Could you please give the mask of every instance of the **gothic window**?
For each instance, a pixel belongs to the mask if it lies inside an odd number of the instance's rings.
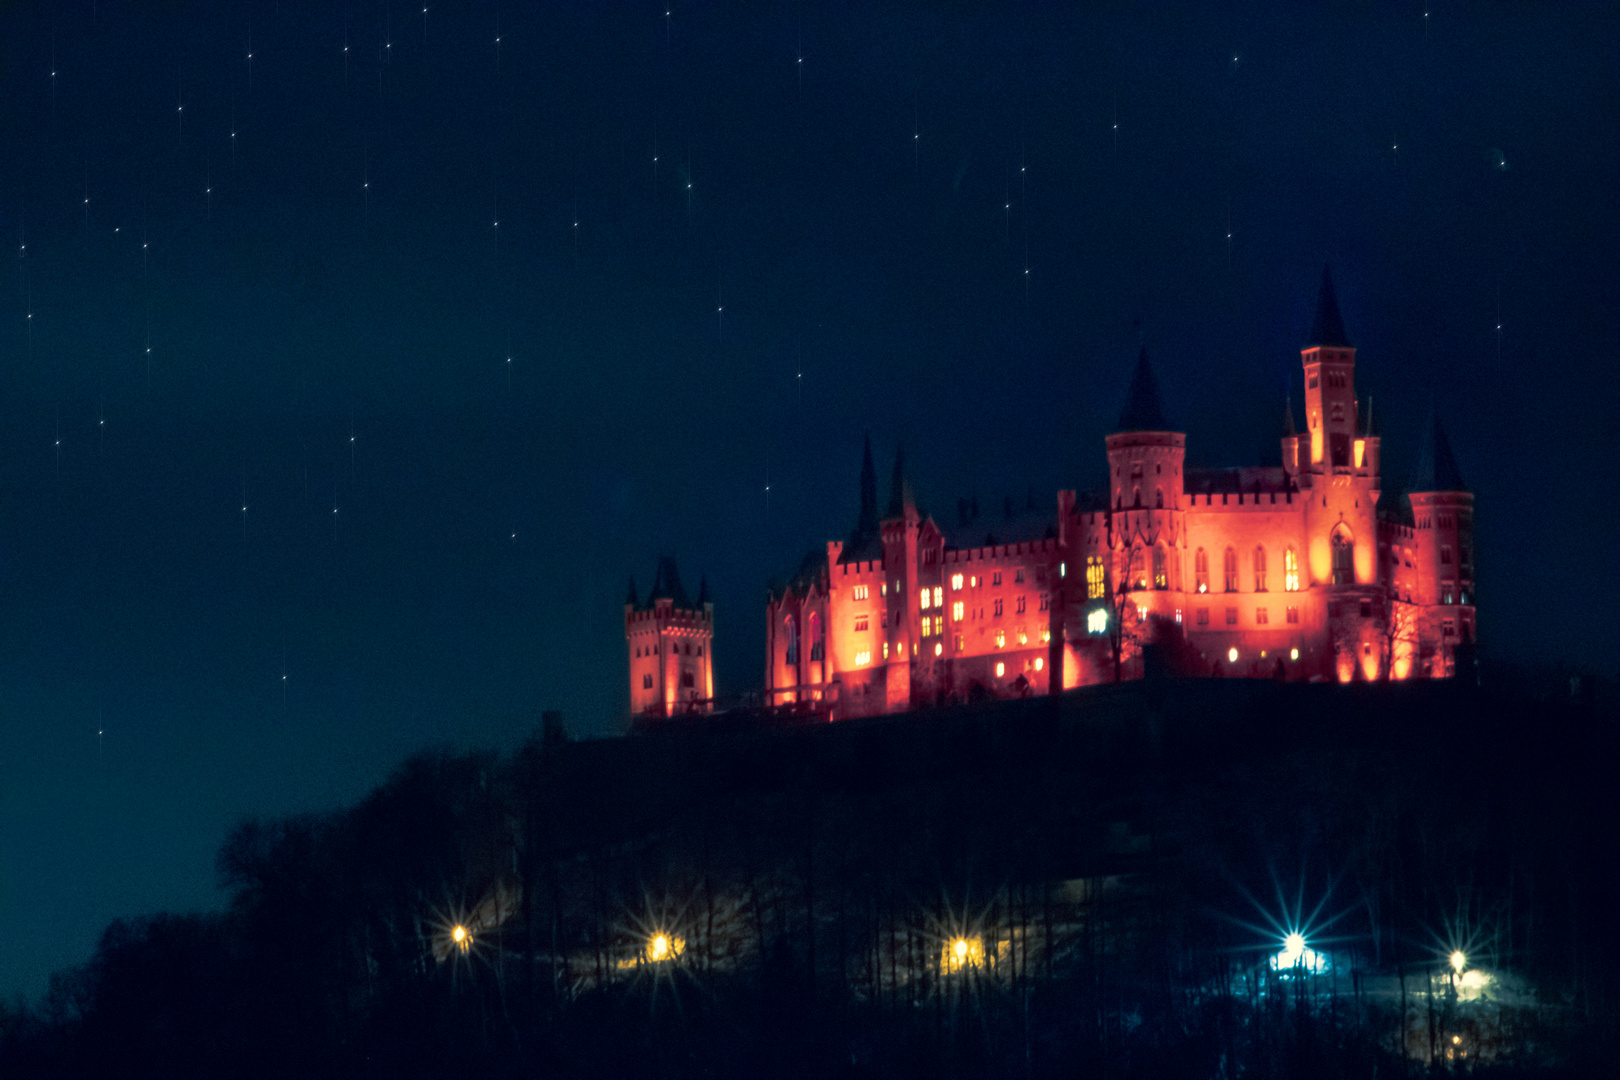
[[[786,640],[785,663],[790,666],[798,665],[799,658],[798,640],[796,634],[796,627],[794,618],[790,615],[784,619],[784,635]]]
[[[821,633],[821,622],[818,614],[812,613],[808,624],[810,639],[810,660],[813,662],[822,660],[824,651]]]
[[[1154,546],[1152,557],[1153,588],[1157,590],[1163,590],[1168,588],[1168,576],[1165,549],[1161,546]]]
[[[1003,615],[1003,601],[1000,597],[994,600],[993,607],[993,612],[994,616],[999,617]]]
[[[1133,508],[1139,509],[1142,505],[1141,496],[1141,490],[1139,486],[1134,489],[1133,500]]]
[[[1015,612],[1021,614],[1025,612],[1026,608],[1026,597],[1021,595],[1016,598],[1015,605]]]
[[[1440,550],[1440,563],[1443,565],[1450,565],[1452,561],[1452,550],[1450,546],[1442,546]]]
[[[654,682],[652,673],[648,673],[643,675],[643,689],[649,690],[653,688]]]
[[[1015,570],[1014,577],[1014,583],[1023,583],[1025,580],[1025,573],[1024,569],[1020,568]]]
[[[1266,592],[1266,549],[1258,546],[1254,551],[1254,592]]]
[[[1105,571],[1101,557],[1091,555],[1087,560],[1086,570],[1087,592],[1088,599],[1098,599],[1103,597],[1105,593]]]
[[[1289,624],[1299,624],[1299,608],[1291,606],[1286,608],[1286,622]]]
[[[1300,587],[1300,580],[1297,553],[1291,546],[1285,549],[1284,562],[1284,586],[1286,591],[1298,591]]]
[[[1224,591],[1229,592],[1238,592],[1238,563],[1235,548],[1227,547],[1224,553],[1223,565],[1224,577]]]
[[[1332,580],[1335,585],[1354,584],[1355,580],[1354,563],[1354,544],[1353,539],[1347,527],[1342,522],[1334,531],[1331,537]]]
[[[1198,548],[1195,554],[1195,586],[1197,593],[1202,594],[1208,592],[1209,576],[1209,570],[1207,552],[1202,548]]]
[[[1159,487],[1156,491],[1155,499],[1156,509],[1164,509],[1164,496],[1163,489]]]
[[[866,632],[869,628],[869,617],[865,615],[860,615],[854,621],[854,632]]]

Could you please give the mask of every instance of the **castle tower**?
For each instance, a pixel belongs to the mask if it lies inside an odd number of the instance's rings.
[[[1180,602],[1173,596],[1182,590],[1183,555],[1185,546],[1184,493],[1185,434],[1173,430],[1164,416],[1156,382],[1145,347],[1141,350],[1115,434],[1106,437],[1109,477],[1110,537],[1113,564],[1108,571],[1108,598],[1112,603],[1122,586],[1131,594],[1134,607],[1149,614],[1171,619]]]
[[[1418,633],[1418,671],[1435,678],[1454,674],[1457,646],[1473,644],[1475,629],[1475,605],[1473,567],[1473,528],[1474,498],[1462,478],[1437,411],[1433,407],[1423,436],[1409,495],[1414,527],[1413,553],[1416,575],[1413,599],[1422,613]]]
[[[1376,504],[1380,493],[1377,441],[1362,431],[1355,389],[1355,350],[1346,335],[1330,271],[1324,268],[1311,335],[1301,354],[1305,382],[1306,430],[1298,439],[1300,467],[1296,478],[1305,503],[1304,525],[1310,586],[1325,591],[1327,627],[1334,676],[1343,681],[1378,678],[1381,672],[1385,607],[1379,588]]]
[[[665,557],[659,561],[652,588],[643,604],[638,601],[633,579],[625,607],[625,629],[629,662],[631,715],[668,717],[679,713],[711,711],[714,698],[712,664],[713,608],[705,578],[695,605],[687,598],[673,558]]]
[[[880,524],[887,604],[885,704],[887,712],[904,711],[911,706],[912,675],[917,649],[921,611],[918,554],[921,519],[904,469],[904,449],[897,447],[888,508]]]

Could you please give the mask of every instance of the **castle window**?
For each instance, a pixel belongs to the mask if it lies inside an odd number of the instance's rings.
[[[1089,556],[1087,560],[1086,570],[1087,592],[1088,599],[1098,599],[1103,597],[1105,593],[1105,571],[1102,560],[1099,556]]]
[[[1317,389],[1319,385],[1319,378],[1315,374],[1309,377],[1308,386],[1309,389]]]
[[[689,656],[692,654],[692,646],[690,642],[685,643],[685,654]]]
[[[1005,646],[1006,638],[1006,634],[1004,630],[997,630],[994,637],[995,645],[998,649]]]
[[[889,658],[889,651],[890,647],[888,642],[884,642],[882,646],[882,656],[885,661]]]
[[[1020,594],[1015,601],[1015,612],[1021,614],[1025,612],[1026,608],[1026,597]]]
[[[858,600],[864,600],[868,599],[868,586],[863,584],[853,586],[852,593],[853,599]]]
[[[933,597],[933,607],[940,608],[944,607],[943,596],[943,586],[935,586],[932,591]]]
[[[854,632],[864,632],[869,630],[869,617],[865,615],[860,615],[854,621]]]
[[[1355,580],[1354,567],[1354,546],[1353,539],[1347,527],[1341,522],[1331,535],[1331,552],[1332,580],[1335,585],[1354,584]]]
[[[955,652],[960,653],[963,649],[963,637],[959,634],[955,634],[953,641],[953,648]]]
[[[1038,610],[1043,611],[1049,610],[1049,594],[1043,593],[1039,595]]]
[[[1267,592],[1267,558],[1265,550],[1262,546],[1257,546],[1253,555],[1254,565],[1255,591],[1260,592]]]
[[[1168,578],[1165,549],[1161,546],[1155,546],[1152,555],[1153,587],[1158,590],[1168,589]]]
[[[1208,589],[1209,570],[1207,554],[1203,548],[1198,548],[1195,554],[1195,584],[1196,592],[1200,594],[1207,593]]]
[[[1286,608],[1286,622],[1289,624],[1299,624],[1299,608],[1292,606]]]
[[[857,666],[865,666],[869,664],[871,660],[871,655],[870,651],[860,651],[856,653],[855,661]]]
[[[1209,625],[1209,609],[1204,607],[1196,609],[1196,625],[1201,626],[1205,626]]]
[[[969,576],[969,587],[975,589],[979,587],[980,581],[979,577],[976,575]]]
[[[1257,625],[1267,625],[1269,622],[1268,610],[1264,607],[1257,607],[1255,614],[1255,620]]]
[[[784,620],[784,635],[786,640],[785,663],[790,666],[798,665],[799,652],[795,621],[791,615]]]
[[[1238,588],[1238,567],[1235,549],[1227,546],[1224,553],[1223,567],[1224,571],[1224,587],[1226,592],[1236,592]]]
[[[965,577],[961,574],[954,574],[951,578],[950,584],[952,591],[960,591],[963,587]]]
[[[1442,546],[1440,550],[1440,563],[1443,565],[1450,565],[1452,561],[1452,550],[1450,546]]]
[[[1001,571],[995,571],[992,576],[992,580],[991,584],[994,586],[1000,586],[1002,583],[1002,575]]]
[[[648,673],[643,675],[643,689],[648,690],[652,689],[654,684],[654,679],[652,673]]]
[[[1174,611],[1174,620],[1177,625],[1181,625],[1183,622],[1183,609],[1178,607]]]
[[[952,620],[957,623],[964,619],[965,605],[963,601],[958,601],[952,604]]]
[[[1225,615],[1225,623],[1229,626],[1235,626],[1238,622],[1238,609],[1235,607],[1227,607]]]
[[[1300,587],[1300,581],[1297,554],[1292,547],[1287,547],[1284,554],[1284,586],[1286,591],[1298,591]]]
[[[1155,501],[1157,509],[1164,509],[1164,496],[1162,488],[1156,489]]]
[[[824,651],[821,629],[821,622],[818,614],[812,613],[808,625],[810,637],[810,660],[813,662],[822,660]]]
[[[1023,583],[1025,580],[1025,572],[1023,568],[1019,568],[1015,570],[1014,577],[1014,583]]]
[[[681,672],[681,684],[683,688],[692,688],[694,685],[694,674],[689,670]]]
[[[995,674],[998,679],[1004,677],[1005,673],[1005,662],[997,662],[995,666]]]
[[[931,602],[931,590],[927,587],[920,588],[920,607],[923,611],[929,609]]]
[[[703,647],[701,644],[697,646],[696,654],[699,658],[703,656]]]
[[[993,612],[994,616],[999,617],[1003,615],[1003,599],[999,598],[996,598],[993,603]]]
[[[1133,501],[1133,508],[1139,509],[1142,505],[1141,496],[1141,491],[1140,487],[1134,488]]]
[[[886,596],[888,591],[888,585],[887,581],[880,583],[880,596]],[[898,585],[897,587],[897,593],[898,591]]]
[[[1051,642],[1051,633],[1049,629],[1043,629],[1040,635],[1040,639],[1043,644]]]
[[[1024,628],[1019,628],[1017,632],[1018,641],[1020,645],[1028,645],[1028,638],[1027,633]]]
[[[1108,623],[1108,613],[1106,609],[1099,608],[1087,614],[1087,632],[1093,634],[1101,634],[1106,632]]]

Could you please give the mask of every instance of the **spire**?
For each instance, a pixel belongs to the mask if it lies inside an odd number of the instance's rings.
[[[905,517],[907,507],[915,505],[910,486],[905,476],[904,457],[903,446],[898,446],[891,484],[891,496],[886,518],[896,519]]]
[[[655,601],[661,599],[672,600],[675,608],[690,609],[691,605],[680,580],[674,557],[665,556],[660,558],[652,589],[647,599],[647,606],[652,606]]]
[[[636,587],[634,581],[633,574],[629,581],[628,597],[626,603],[630,607],[634,608],[638,606],[638,600]]]
[[[869,432],[865,439],[860,478],[860,509],[855,531],[858,538],[878,535],[877,496],[877,484]]]
[[[1150,365],[1146,348],[1143,346],[1133,375],[1126,402],[1115,430],[1119,432],[1136,431],[1166,431],[1171,430],[1163,415],[1157,384]]]
[[[1329,265],[1324,265],[1316,314],[1307,346],[1315,345],[1347,348],[1351,345],[1346,336]]]
[[[1436,407],[1431,401],[1430,415],[1420,443],[1417,462],[1410,490],[1416,492],[1448,492],[1469,490],[1461,476]]]
[[[706,573],[700,577],[700,586],[697,604],[700,608],[711,602],[709,587],[707,582]]]
[[[1285,400],[1285,411],[1282,434],[1282,438],[1294,438],[1297,434],[1297,427],[1292,409],[1291,397]]]

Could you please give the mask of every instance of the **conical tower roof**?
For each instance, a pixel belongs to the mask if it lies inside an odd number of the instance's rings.
[[[1115,428],[1116,432],[1143,431],[1167,431],[1172,430],[1164,417],[1158,387],[1144,346],[1140,351],[1124,407]]]
[[[1422,438],[1410,490],[1416,492],[1449,492],[1469,490],[1461,475],[1450,446],[1449,439],[1441,423],[1437,408],[1431,403],[1429,419]]]
[[[1307,346],[1352,347],[1346,335],[1329,266],[1324,265],[1316,313]]]
[[[692,606],[680,580],[674,557],[665,556],[660,558],[653,586],[646,600],[647,607],[653,606],[654,602],[661,599],[671,599],[675,608],[690,609]]]
[[[891,492],[890,501],[886,514],[886,519],[899,519],[905,516],[906,508],[915,504],[910,485],[905,473],[904,445],[897,447],[894,467],[891,482]]]

